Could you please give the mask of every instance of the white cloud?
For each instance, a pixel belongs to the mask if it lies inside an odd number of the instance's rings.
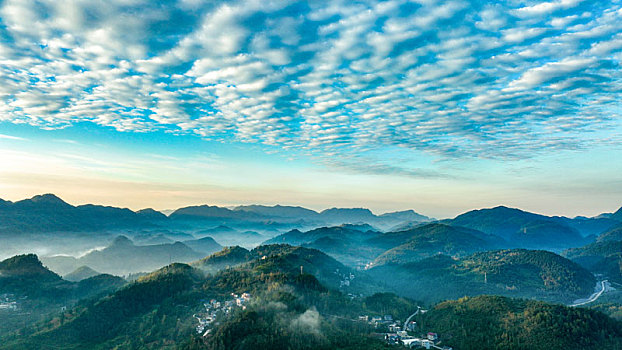
[[[619,117],[609,112],[619,110],[622,14],[619,3],[604,7],[571,1],[531,3],[517,10],[508,2],[481,5],[455,1],[421,1],[414,5],[402,0],[351,2],[238,1],[203,3],[191,1],[169,2],[159,7],[148,1],[72,1],[62,5],[52,0],[3,2],[0,12],[9,39],[0,43],[0,73],[5,80],[0,88],[0,120],[57,128],[87,121],[127,131],[146,132],[158,129],[182,133],[194,133],[209,139],[255,142],[300,149],[327,162],[354,152],[392,146],[449,157],[466,155],[478,157],[528,156],[547,147],[569,147],[569,140],[575,138],[569,125],[596,130]],[[578,143],[599,141],[584,134]]]
[[[548,2],[540,2],[534,5],[530,6],[526,6],[518,9],[514,11],[516,15],[523,17],[524,16],[538,16],[547,15],[552,13],[561,9],[566,9],[574,7],[584,1],[582,0],[558,0],[560,1]]]

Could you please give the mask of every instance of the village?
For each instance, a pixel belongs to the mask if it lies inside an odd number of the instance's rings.
[[[215,299],[212,299],[204,303],[205,311],[192,316],[197,319],[198,323],[196,327],[196,332],[203,335],[203,337],[209,336],[211,332],[211,326],[220,324],[217,320],[224,316],[232,314],[233,310],[236,308],[246,309],[246,305],[251,301],[251,294],[245,292],[240,295],[233,293],[229,294],[231,298],[222,302]]]
[[[400,345],[412,348],[439,349],[440,350],[452,350],[452,348],[447,346],[441,346],[439,339],[438,334],[433,332],[428,333],[419,337],[414,336],[417,330],[417,323],[411,320],[412,316],[407,319],[402,327],[400,320],[394,320],[392,315],[374,316],[363,315],[359,317],[359,321],[368,323],[376,328],[385,332],[375,334],[391,345]],[[418,310],[413,316],[420,312],[424,314],[425,310]]]

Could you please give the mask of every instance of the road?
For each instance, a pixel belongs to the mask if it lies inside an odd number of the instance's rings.
[[[411,319],[418,314],[421,309],[418,305],[417,310],[417,311],[413,313],[413,314],[408,317],[404,324],[403,329],[404,330],[408,329],[407,328],[407,326]]]
[[[601,290],[594,293],[587,299],[582,299],[576,300],[574,304],[569,305],[569,306],[574,307],[584,305],[593,302],[599,298],[606,290],[609,283],[608,280],[604,280],[600,282]]]

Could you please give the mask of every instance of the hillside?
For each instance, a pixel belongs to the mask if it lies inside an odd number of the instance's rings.
[[[33,297],[43,297],[52,299],[64,293],[63,289],[71,285],[58,275],[44,267],[36,255],[32,254],[18,255],[0,262],[0,294],[9,293],[20,295],[27,295]]]
[[[475,253],[463,258],[453,258],[443,255],[438,255],[412,263],[397,265],[388,264],[375,267],[368,270],[371,276],[391,287],[401,295],[431,302],[447,299],[454,299],[466,295],[494,294],[516,297],[525,297],[558,302],[569,302],[586,296],[592,293],[596,280],[587,270],[567,259],[550,252],[516,249]]]
[[[259,246],[249,251],[240,247],[228,247],[217,253],[193,263],[191,265],[208,273],[214,274],[222,270],[238,267],[251,267],[259,271],[264,270],[278,271],[289,274],[300,273],[302,267],[303,272],[312,274],[328,287],[337,290],[368,294],[382,289],[364,273],[349,268],[325,253],[315,249],[284,244],[272,244]]]
[[[83,299],[101,295],[116,290],[126,282],[117,277],[104,275],[88,278],[77,283],[67,281],[46,268],[35,254],[26,254],[13,257],[0,262],[0,296],[7,295],[16,303],[16,312],[4,311],[0,314],[0,336],[6,333],[39,321],[51,312],[57,311],[63,306],[70,306]]]
[[[226,268],[233,267],[248,262],[251,258],[251,254],[248,250],[238,246],[233,246],[231,247],[226,247],[222,250],[200,260],[192,263],[193,266],[209,273],[214,273]]]
[[[572,308],[544,303],[539,301],[510,299],[496,296],[476,296],[463,298],[438,304],[426,313],[417,316],[416,320],[422,332],[432,331],[439,334],[442,344],[461,350],[492,349],[520,350],[611,349],[622,349],[622,323],[612,319],[599,312],[581,308]]]
[[[208,236],[200,239],[190,240],[183,241],[183,245],[184,244],[192,249],[197,252],[204,254],[206,256],[214,253],[218,251],[222,250],[223,247],[211,237]]]
[[[602,233],[602,234],[598,236],[597,241],[618,241],[622,240],[622,222],[621,224],[617,225]]]
[[[622,222],[622,207],[620,207],[616,212],[612,213],[610,217],[609,218],[617,221]]]
[[[497,249],[503,246],[502,239],[496,236],[487,235],[481,232],[475,230],[438,223],[431,223],[407,231],[387,233],[375,239],[377,241],[384,240],[391,242],[398,243],[404,239],[408,239],[406,242],[388,250],[376,258],[371,264],[374,266],[391,263],[394,264],[403,264],[423,259],[438,254],[443,254],[451,256],[461,256],[478,251]]]
[[[74,282],[78,282],[87,278],[88,278],[99,275],[100,273],[87,266],[80,266],[80,267],[70,273],[63,276],[65,280]]]
[[[24,337],[7,338],[0,342],[0,349],[47,348],[80,349],[134,348],[138,347],[212,349],[249,348],[334,349],[380,349],[384,347],[382,342],[370,337],[371,329],[365,324],[353,328],[350,321],[343,321],[329,315],[342,315],[352,319],[365,312],[381,313],[377,300],[394,303],[404,308],[398,315],[402,316],[416,307],[412,303],[394,296],[379,296],[369,299],[368,306],[323,286],[312,274],[302,274],[293,266],[302,262],[325,264],[312,253],[302,248],[279,246],[267,246],[255,254],[268,254],[271,258],[254,260],[247,265],[222,271],[206,278],[200,271],[184,264],[173,264],[148,275],[107,297],[80,305],[48,323],[43,323],[23,330]],[[221,312],[218,324],[211,326],[211,335],[204,338],[196,334],[197,319],[192,316],[205,311],[204,301],[212,299],[225,301],[234,293],[251,292],[252,300],[245,309],[235,308],[227,315]],[[327,267],[306,265],[308,270],[321,270]]]
[[[173,264],[147,275],[107,296],[82,303],[45,322],[23,328],[19,337],[7,336],[0,338],[0,349],[60,348],[67,349],[155,348],[210,349],[384,349],[388,346],[371,334],[380,330],[357,319],[359,315],[391,315],[397,320],[403,320],[417,309],[417,303],[386,293],[360,298],[349,297],[328,287],[308,271],[325,273],[339,264],[323,253],[309,249],[282,245],[268,245],[249,253],[258,257],[245,264],[206,276],[199,270],[184,264]],[[583,349],[614,348],[620,344],[620,324],[600,313],[582,308],[573,309],[541,302],[483,296],[442,303],[415,317],[418,325],[416,333],[431,331],[439,333],[442,344],[461,349],[499,348],[510,349],[542,349],[544,344],[553,349],[571,348],[576,343]],[[207,304],[232,300],[232,293],[240,294],[251,293],[243,307],[232,307],[228,312],[218,311],[215,322],[206,325],[208,331],[197,332],[197,317],[205,317]],[[223,257],[234,251],[244,253],[239,249],[230,249]],[[303,264],[305,272],[301,274],[297,266]]]
[[[596,242],[580,248],[575,248],[566,250],[561,254],[589,270],[595,273],[601,274],[613,281],[622,283],[622,240],[618,241],[606,241]]]

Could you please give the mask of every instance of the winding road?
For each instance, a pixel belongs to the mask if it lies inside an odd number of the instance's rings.
[[[604,280],[599,282],[599,283],[601,287],[600,291],[597,291],[590,296],[589,298],[585,299],[581,299],[575,300],[575,302],[574,303],[569,305],[569,306],[574,307],[584,305],[593,302],[599,298],[606,290],[609,285],[609,284],[608,280]]]
[[[410,315],[404,323],[403,330],[406,330],[407,328],[407,326],[411,319],[418,314],[421,309],[418,305],[417,307],[417,311]]]

